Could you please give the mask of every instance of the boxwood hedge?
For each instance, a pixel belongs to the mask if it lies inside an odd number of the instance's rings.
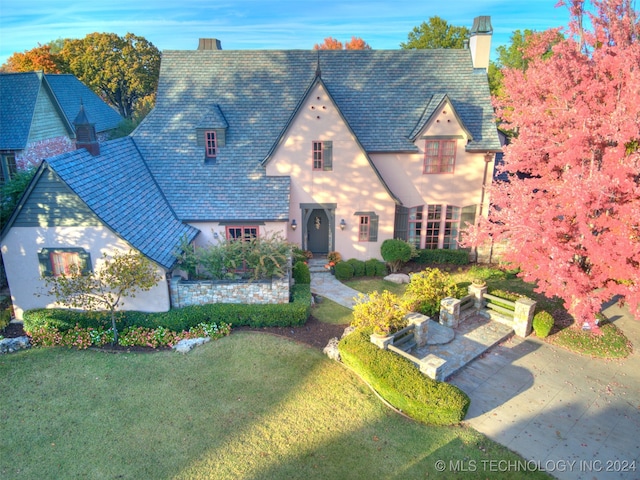
[[[341,339],[338,347],[342,360],[363,378],[389,403],[411,417],[425,424],[438,425],[449,425],[458,423],[464,419],[471,400],[463,391],[448,383],[436,381],[422,374],[412,362],[390,351],[380,349],[369,341],[370,330],[360,329]]]
[[[309,285],[293,285],[292,290],[292,302],[285,304],[210,304],[185,307],[164,312],[152,313],[136,311],[118,311],[117,328],[120,330],[126,327],[140,327],[155,328],[161,326],[174,331],[183,331],[202,323],[218,323],[223,322],[238,326],[264,327],[269,326],[296,326],[305,324],[310,314],[311,294]],[[76,324],[82,327],[110,326],[110,317],[108,312],[87,312],[65,309],[36,309],[25,312],[23,319],[25,332],[30,332],[34,327],[49,325],[64,331],[74,328]]]
[[[462,249],[458,250],[442,249],[424,249],[422,250],[418,250],[418,256],[412,259],[413,262],[420,264],[445,264],[466,265],[470,263],[468,251]]]

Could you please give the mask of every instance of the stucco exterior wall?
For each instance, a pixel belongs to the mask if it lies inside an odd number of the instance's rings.
[[[22,319],[24,310],[39,308],[56,307],[54,298],[46,294],[45,282],[40,275],[39,259],[37,253],[43,248],[82,247],[90,254],[94,271],[101,267],[103,253],[109,255],[116,251],[128,252],[131,248],[129,244],[104,227],[13,227],[3,239],[2,253],[16,318]],[[158,265],[157,270],[163,278],[154,288],[147,292],[140,292],[133,298],[124,298],[122,308],[126,310],[135,310],[151,312],[167,311],[170,306],[168,283],[164,280],[166,271]]]
[[[196,238],[194,242],[197,247],[205,247],[211,244],[216,244],[226,238],[226,224],[221,224],[218,222],[189,222],[189,224],[202,231]],[[256,222],[248,221],[241,224],[244,226],[254,226],[258,224],[259,231],[258,235],[261,236],[280,234],[282,238],[287,239],[287,222]],[[237,223],[233,225],[241,225]]]
[[[485,152],[477,153],[469,153],[464,150],[469,136],[459,123],[450,106],[445,106],[431,121],[414,143],[418,149],[417,153],[372,154],[371,158],[391,189],[400,199],[405,207],[433,204],[443,204],[461,207],[479,204],[482,196],[483,177],[485,168]],[[426,139],[441,137],[456,137],[456,156],[454,173],[428,174],[423,173]],[[487,166],[487,183],[490,183],[493,170],[493,159]],[[488,203],[488,191],[485,197],[485,213]]]
[[[266,166],[267,176],[291,176],[290,221],[295,219],[299,227],[296,231],[287,228],[287,239],[302,246],[302,204],[335,204],[334,232],[335,248],[345,259],[354,258],[365,260],[371,258],[380,258],[380,246],[385,239],[392,238],[395,207],[395,202],[385,189],[358,143],[333,103],[321,85],[317,85],[306,99],[285,135],[283,140]],[[329,141],[333,142],[332,171],[313,170],[312,157],[312,141]],[[373,211],[379,216],[378,235],[376,242],[358,242],[359,218],[355,213]],[[343,231],[338,227],[342,218],[346,221],[346,227]]]

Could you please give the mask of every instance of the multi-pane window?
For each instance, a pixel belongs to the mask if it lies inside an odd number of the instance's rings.
[[[323,153],[322,142],[318,141],[314,141],[312,145],[313,170],[323,170]]]
[[[425,244],[425,249],[438,249],[440,229],[442,214],[442,205],[429,205],[427,208],[426,235]]]
[[[332,171],[332,141],[312,141],[312,164],[313,170]]]
[[[456,140],[427,140],[425,147],[425,156],[423,173],[427,174],[448,173],[453,173],[454,171],[456,150]]]
[[[443,249],[457,249],[458,243],[457,244],[460,221],[460,208],[455,206],[447,205],[444,224],[444,230]]]
[[[257,238],[258,234],[258,226],[226,226],[226,232],[227,240],[235,240],[248,241],[252,239]]]
[[[213,129],[209,131],[205,131],[205,150],[207,158],[215,158],[217,154],[217,142],[216,133]]]
[[[409,209],[408,220],[408,242],[416,246],[416,248],[420,248],[423,220],[423,206],[417,206]]]
[[[367,214],[359,217],[359,241],[365,242],[370,240],[370,218]]]

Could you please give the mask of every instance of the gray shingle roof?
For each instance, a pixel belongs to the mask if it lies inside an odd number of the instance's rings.
[[[20,150],[26,147],[28,140],[37,97],[41,86],[50,90],[57,101],[68,124],[72,123],[79,111],[81,101],[83,102],[90,121],[96,125],[96,131],[100,133],[114,128],[123,120],[121,116],[74,76],[69,74],[41,74],[34,71],[24,73],[6,73],[0,74],[0,99],[2,99],[2,108],[0,108],[0,149],[13,150]]]
[[[82,198],[98,217],[116,233],[148,257],[164,267],[169,268],[176,262],[172,254],[177,248],[183,236],[190,242],[200,231],[179,221],[155,182],[138,151],[132,138],[127,137],[101,144],[101,155],[94,157],[84,149],[77,150],[48,159],[47,163],[74,192]]]
[[[345,118],[367,152],[411,151],[415,149],[410,138],[417,126],[433,113],[426,110],[436,107],[443,95],[447,95],[463,123],[473,137],[467,148],[473,150],[500,150],[486,76],[473,69],[469,50],[441,50],[281,51],[164,51],[156,107],[134,134],[137,143],[153,174],[179,217],[184,220],[267,219],[284,219],[288,217],[289,180],[283,177],[267,178],[261,164],[289,121],[315,77],[318,66],[323,81]],[[203,116],[218,109],[222,112],[227,123],[226,146],[219,149],[215,165],[204,165],[204,150],[197,147],[195,134]]]

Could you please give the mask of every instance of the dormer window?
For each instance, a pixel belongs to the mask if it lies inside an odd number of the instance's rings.
[[[197,144],[204,149],[204,163],[214,165],[219,161],[222,150],[225,147],[228,125],[219,107],[215,104],[211,109],[206,112],[197,124],[196,131]]]
[[[213,159],[216,157],[218,145],[217,147],[217,136],[215,130],[209,130],[205,132],[205,137],[206,159]]]

